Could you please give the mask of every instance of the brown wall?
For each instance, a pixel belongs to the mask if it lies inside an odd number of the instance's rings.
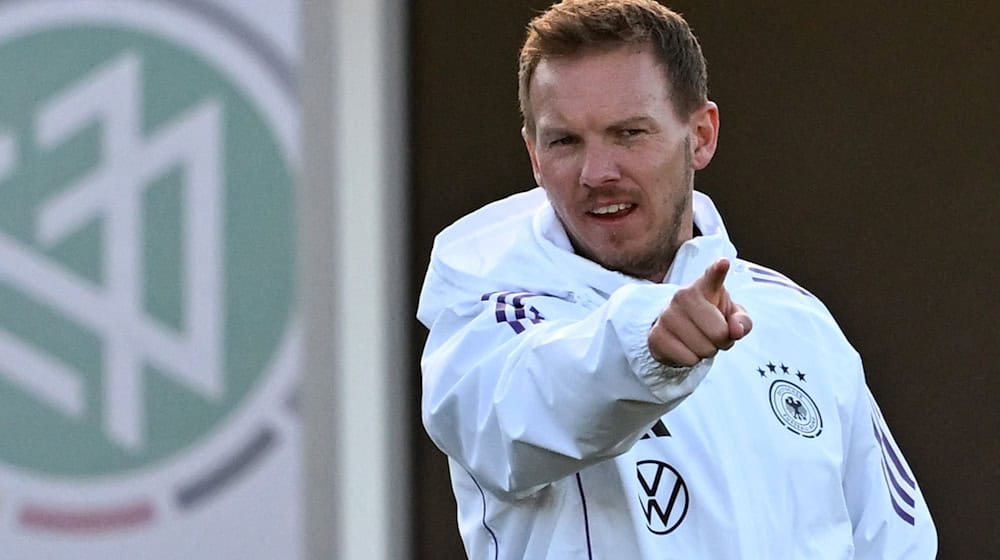
[[[1000,87],[1000,53],[995,26],[1000,20],[1000,2],[868,2],[850,6],[816,2],[735,2],[687,0],[670,4],[685,15],[700,38],[709,63],[711,97],[722,107],[721,145],[711,166],[696,177],[696,186],[713,196],[742,255],[785,272],[824,300],[865,359],[869,382],[924,491],[939,530],[941,558],[1000,558],[1000,416],[995,400],[1000,387],[1000,296],[996,295],[1000,255]],[[412,284],[416,298],[434,233],[462,214],[504,194],[532,186],[529,164],[520,141],[516,96],[516,56],[527,20],[548,2],[416,0],[412,11],[414,228]],[[418,559],[463,558],[454,519],[454,506],[443,457],[429,442],[414,417]],[[418,355],[425,334],[420,328],[412,343],[415,400],[419,394]]]

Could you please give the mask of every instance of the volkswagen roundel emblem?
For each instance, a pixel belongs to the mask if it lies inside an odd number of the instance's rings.
[[[806,438],[815,438],[822,433],[823,426],[821,414],[814,401],[805,391],[795,384],[782,380],[777,380],[772,383],[770,390],[770,402],[772,410],[779,421],[790,431]]]
[[[675,468],[663,462],[654,460],[645,460],[637,463],[636,470],[641,489],[641,493],[638,498],[650,532],[659,535],[665,535],[674,531],[686,517],[690,500],[686,483]]]

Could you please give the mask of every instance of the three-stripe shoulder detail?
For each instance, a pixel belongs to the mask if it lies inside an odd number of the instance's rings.
[[[535,307],[525,303],[524,299],[529,297],[546,295],[541,293],[523,292],[502,291],[489,293],[481,295],[481,301],[485,302],[494,301],[494,315],[498,324],[507,324],[517,334],[523,332],[528,326],[542,322],[545,318]]]

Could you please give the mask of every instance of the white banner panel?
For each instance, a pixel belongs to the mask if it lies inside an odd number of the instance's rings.
[[[300,367],[300,333],[296,295],[296,178],[299,158],[298,113],[292,67],[296,43],[296,1],[256,2],[190,0],[0,0],[0,267],[0,559],[291,559],[301,558],[301,445],[296,393]]]

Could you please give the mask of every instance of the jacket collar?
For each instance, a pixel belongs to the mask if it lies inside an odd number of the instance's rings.
[[[557,270],[563,271],[564,276],[577,279],[606,297],[624,285],[650,282],[603,268],[598,264],[576,254],[564,229],[546,198],[533,215],[532,227],[535,241]],[[707,267],[720,257],[736,259],[736,251],[727,234],[722,219],[710,198],[697,190],[693,193],[694,221],[701,234],[686,242],[680,247],[663,282],[678,285],[686,285],[702,274]]]

